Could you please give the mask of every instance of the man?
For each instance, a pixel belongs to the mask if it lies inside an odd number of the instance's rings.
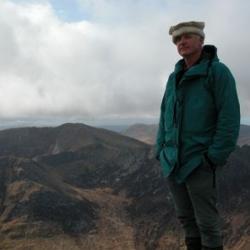
[[[217,188],[216,183],[229,155],[235,148],[240,126],[240,108],[234,79],[229,69],[218,60],[216,47],[211,45],[203,45],[205,36],[204,31],[204,22],[182,22],[171,27],[169,33],[182,59],[178,61],[173,72],[169,77],[161,106],[161,112],[156,145],[156,156],[160,161],[164,176],[168,177],[168,183],[175,205],[177,216],[183,227],[185,234],[185,242],[188,250],[201,250],[210,249],[219,250],[223,249],[222,235],[220,225],[220,219],[217,208]]]

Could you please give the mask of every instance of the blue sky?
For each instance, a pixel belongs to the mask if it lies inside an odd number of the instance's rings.
[[[49,3],[53,8],[53,10],[58,17],[64,21],[69,22],[76,22],[88,19],[89,18],[89,14],[81,5],[79,0],[29,0],[13,0],[11,1],[17,4],[34,4],[38,3],[42,4]]]
[[[213,44],[217,46],[219,58],[231,69],[236,79],[242,114],[245,122],[250,115],[250,73],[248,69],[250,36],[245,30],[248,30],[250,2],[245,0],[207,0],[201,1],[175,0],[128,0],[124,1],[114,0],[5,0],[0,2],[0,87],[0,119],[13,121],[25,119],[38,120],[46,120],[53,119],[69,121],[77,120],[86,121],[112,123],[128,121],[157,121],[159,116],[159,108],[166,81],[179,57],[168,33],[168,27],[181,21],[194,20],[200,20],[205,21],[206,44]]]
[[[83,8],[78,0],[51,0],[50,2],[54,9],[57,15],[63,20],[67,22],[75,22],[88,19],[89,18],[89,14],[86,10],[85,12]]]

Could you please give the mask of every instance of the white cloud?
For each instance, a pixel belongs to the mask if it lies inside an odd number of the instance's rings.
[[[249,5],[247,1],[221,1],[219,5],[215,0],[202,3],[195,1],[168,1],[164,0],[156,1],[144,0],[134,1],[94,0],[80,1],[85,12],[89,12],[89,20],[68,23],[58,18],[49,2],[45,1],[29,4],[21,4],[5,1],[0,3],[0,117],[43,116],[57,115],[62,116],[103,117],[149,117],[157,116],[159,112],[159,107],[164,88],[165,81],[173,68],[178,56],[168,34],[168,27],[178,21],[194,19],[206,21],[207,41],[219,46],[219,55],[233,70],[237,78],[239,91],[244,114],[249,115],[249,104],[247,100],[250,95],[250,88],[247,84],[250,77],[246,68],[249,52],[247,45],[250,39],[246,34],[245,27],[248,20],[247,8]],[[233,17],[238,17],[232,22]]]

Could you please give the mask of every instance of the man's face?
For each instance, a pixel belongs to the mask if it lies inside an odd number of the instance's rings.
[[[203,43],[203,39],[198,35],[194,34],[184,34],[176,38],[175,44],[176,44],[178,52],[183,58],[193,56],[191,55],[195,55],[201,52]]]

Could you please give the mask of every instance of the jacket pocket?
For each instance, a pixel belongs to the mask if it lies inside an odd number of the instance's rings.
[[[204,153],[202,157],[203,157],[203,163],[204,167],[205,167],[211,170],[211,171],[215,171],[216,169],[216,165],[211,162],[206,155],[206,153]]]

